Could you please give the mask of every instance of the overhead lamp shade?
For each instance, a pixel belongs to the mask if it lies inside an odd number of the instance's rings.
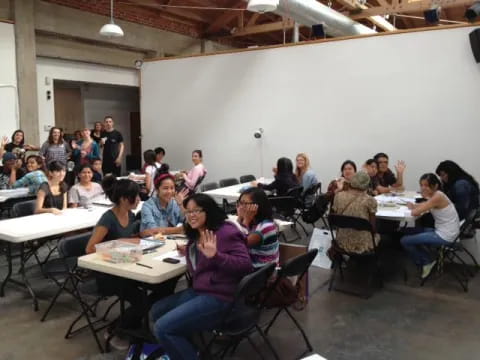
[[[247,10],[248,10],[252,12],[260,12],[258,13],[270,12],[276,10],[279,4],[279,0],[250,0],[248,1]]]
[[[113,23],[110,23],[103,25],[99,32],[101,36],[116,37],[123,37],[124,33],[120,26],[117,25]]]

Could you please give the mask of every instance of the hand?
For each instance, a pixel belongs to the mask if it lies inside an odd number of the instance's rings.
[[[23,164],[23,163],[21,159],[16,159],[15,164],[12,170],[14,169],[15,171],[22,168]]]
[[[275,176],[277,175],[277,171],[278,171],[276,167],[274,167],[273,166],[272,171]]]
[[[399,160],[395,166],[395,170],[396,168],[397,173],[403,173],[406,167],[405,161],[401,160],[400,161]]]
[[[415,204],[411,203],[412,202],[407,202],[406,206],[407,206],[408,209],[413,210],[415,208]]]
[[[78,147],[78,146],[75,140],[72,140],[71,145],[72,149],[77,149]]]
[[[175,198],[176,201],[179,206],[182,207],[183,205],[184,200],[187,198],[189,191],[186,187],[179,192],[176,193]]]
[[[186,256],[186,252],[187,246],[185,245],[180,244],[176,243],[176,249],[178,252],[180,256]]]
[[[51,211],[54,215],[61,215],[62,213],[62,211],[56,208],[52,208]]]
[[[198,244],[198,248],[202,253],[205,257],[210,258],[214,257],[216,255],[217,251],[217,241],[216,236],[213,231],[207,230],[202,232]]]
[[[243,224],[247,226],[251,226],[250,225],[254,219],[257,214],[258,210],[258,205],[256,204],[251,204],[244,206],[243,215]]]
[[[143,238],[153,236],[160,232],[159,230],[153,229],[147,229],[139,233],[141,238]]]
[[[24,149],[27,151],[29,151],[33,149],[33,146],[31,145],[26,144],[25,146],[24,144]]]
[[[80,153],[81,157],[86,157],[87,156],[87,152],[84,150],[83,149]]]
[[[121,166],[121,160],[117,158],[116,160],[115,158],[115,164],[117,167]]]
[[[11,141],[9,139],[7,136],[3,136],[1,140],[1,144],[2,148]]]
[[[342,191],[344,186],[345,180],[346,179],[342,177],[336,180],[337,187],[336,192],[341,191]]]
[[[253,187],[257,187],[258,185],[258,181],[253,181],[249,184]]]

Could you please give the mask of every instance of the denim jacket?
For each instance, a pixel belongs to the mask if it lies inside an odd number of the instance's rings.
[[[149,229],[160,227],[172,227],[179,226],[184,222],[184,217],[178,205],[174,199],[169,202],[166,208],[162,208],[158,196],[152,197],[143,204],[141,212],[141,226],[140,230],[143,231]]]

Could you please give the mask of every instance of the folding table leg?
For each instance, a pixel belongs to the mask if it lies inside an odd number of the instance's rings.
[[[21,243],[20,258],[20,274],[22,275],[22,279],[25,286],[29,292],[32,297],[33,301],[33,305],[34,311],[38,311],[39,307],[38,306],[38,301],[34,292],[31,286],[28,281],[28,279],[26,275],[25,268],[24,243]]]
[[[12,274],[12,263],[11,248],[11,244],[9,243],[7,243],[6,252],[6,258],[8,265],[8,272],[6,276],[1,285],[0,290],[0,297],[4,297],[4,289],[7,283],[10,279]]]

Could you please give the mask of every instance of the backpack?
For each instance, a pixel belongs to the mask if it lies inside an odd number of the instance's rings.
[[[166,355],[164,349],[158,344],[138,343],[136,344],[132,344],[129,349],[127,356],[124,360],[157,360],[164,359],[166,360],[170,358]]]
[[[320,194],[317,198],[313,204],[308,208],[304,211],[303,211],[301,216],[303,221],[309,224],[313,224],[323,216],[328,209],[329,201],[329,197],[325,194]]]

